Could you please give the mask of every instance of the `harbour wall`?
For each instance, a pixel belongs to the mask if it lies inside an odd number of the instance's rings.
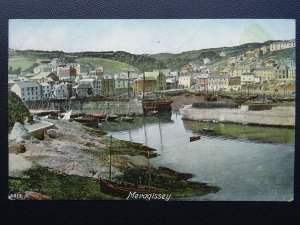
[[[247,107],[243,107],[236,109],[224,109],[226,108],[218,109],[198,109],[190,107],[191,108],[185,108],[180,110],[183,119],[186,119],[200,121],[211,121],[226,122],[248,124],[253,124],[271,126],[280,126],[295,127],[295,107],[275,107],[270,110],[256,111],[249,111]]]

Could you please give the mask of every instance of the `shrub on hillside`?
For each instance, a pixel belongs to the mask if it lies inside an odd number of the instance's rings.
[[[27,119],[28,122],[32,122],[32,116],[31,116],[29,111],[26,106],[25,106],[21,100],[14,92],[10,91],[8,93],[8,120],[9,126],[13,126],[15,122],[19,122],[23,124]]]

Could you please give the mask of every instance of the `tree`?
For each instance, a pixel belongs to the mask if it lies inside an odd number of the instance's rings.
[[[13,126],[15,122],[19,122],[23,124],[26,119],[29,121],[27,122],[32,122],[32,116],[31,116],[29,111],[26,106],[25,106],[21,100],[14,92],[10,91],[8,93],[8,109],[9,119],[8,117],[9,126]]]

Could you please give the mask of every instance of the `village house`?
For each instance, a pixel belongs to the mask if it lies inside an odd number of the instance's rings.
[[[49,99],[51,95],[51,90],[52,88],[50,84],[48,83],[40,83],[42,92],[41,95],[42,95],[42,99]]]
[[[93,95],[93,86],[92,88],[91,84],[87,83],[81,83],[83,84],[79,84],[73,87],[73,96],[74,96],[78,99],[84,99],[82,98],[92,97]]]
[[[258,77],[262,80],[260,81],[267,81],[275,79],[275,68],[273,67],[260,67],[256,68],[253,72],[255,75],[255,77]]]
[[[270,51],[274,51],[290,48],[296,47],[296,43],[294,39],[287,41],[275,42],[271,43],[270,46]]]
[[[21,99],[23,102],[31,100],[31,101],[36,100],[41,100],[41,86],[38,84],[34,82],[28,81],[16,81],[16,83],[12,86],[11,91],[15,92]]]
[[[68,65],[70,69],[69,68],[70,72],[70,76],[75,76],[79,75],[81,71],[80,70],[81,66],[80,68],[80,64],[71,63],[69,64]]]
[[[146,92],[150,92],[157,91],[157,82],[155,78],[153,77],[144,77],[146,78],[141,77],[133,81],[132,88],[133,86],[133,92],[137,94],[141,94],[143,91]]]
[[[193,68],[190,64],[186,64],[188,65],[184,65],[181,69],[180,72],[183,74],[187,74],[193,72]]]
[[[275,76],[278,81],[286,81],[288,78],[288,69],[286,65],[280,65],[276,67],[275,72]]]
[[[146,72],[144,73],[145,77],[151,77],[155,79],[156,81],[156,90],[166,90],[166,76],[161,72]]]
[[[39,65],[33,69],[34,74],[37,74],[43,72],[53,72],[55,71],[54,67],[50,66],[52,65],[44,64],[40,64],[42,65]]]
[[[253,73],[243,73],[241,76],[241,85],[254,84],[255,82],[255,74]]]
[[[52,81],[57,81],[58,83],[59,79],[58,77],[55,73],[51,72],[41,72],[39,73],[33,77],[30,78],[31,81],[38,83],[50,83]],[[51,77],[51,81],[50,79]]]
[[[291,66],[290,68],[289,66],[288,73],[288,79],[293,80],[295,80],[296,76],[296,67],[295,66]]]
[[[229,90],[232,91],[239,91],[241,88],[241,77],[229,77]]]
[[[241,65],[243,66],[239,66],[234,69],[232,73],[232,76],[240,76],[245,73],[250,73],[251,71],[251,67],[248,65]]]
[[[61,83],[60,84],[54,85],[53,84],[53,89],[52,87],[50,98],[53,99],[67,99],[69,95],[68,90],[65,84]]]
[[[207,91],[208,89],[208,74],[202,74],[195,77],[195,89],[201,91]]]
[[[190,88],[193,84],[193,76],[180,76],[178,80],[178,87],[183,88]]]
[[[56,72],[58,77],[63,77],[70,76],[70,66],[66,64],[60,64],[57,68]]]
[[[176,79],[178,78],[175,77],[171,77],[166,79],[167,89],[168,90],[177,88],[177,83]]]
[[[101,94],[101,79],[91,78],[85,78],[80,80],[79,79],[78,84],[90,84],[92,86],[93,90],[93,95],[96,96],[100,96]]]
[[[108,97],[113,96],[114,96],[115,90],[115,81],[112,76],[104,75],[104,76],[101,80],[101,84],[102,96]]]
[[[118,96],[128,93],[128,88],[130,93],[131,91],[131,83],[130,79],[122,78],[116,78],[115,81],[115,95]]]
[[[229,86],[229,77],[227,76],[222,76],[212,75],[208,77],[208,90],[212,91],[227,90],[228,90]]]
[[[104,70],[102,66],[98,66],[95,71],[95,75],[99,77],[99,78],[103,76],[104,74]]]

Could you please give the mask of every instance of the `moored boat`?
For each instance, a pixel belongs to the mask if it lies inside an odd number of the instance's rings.
[[[122,122],[123,121],[130,122],[134,120],[134,118],[133,117],[125,116],[126,117],[121,117]]]
[[[196,141],[202,138],[201,137],[200,135],[197,135],[190,137],[190,142]]]
[[[106,116],[105,120],[108,121],[114,121],[118,119],[118,116],[113,114],[110,114]]]

